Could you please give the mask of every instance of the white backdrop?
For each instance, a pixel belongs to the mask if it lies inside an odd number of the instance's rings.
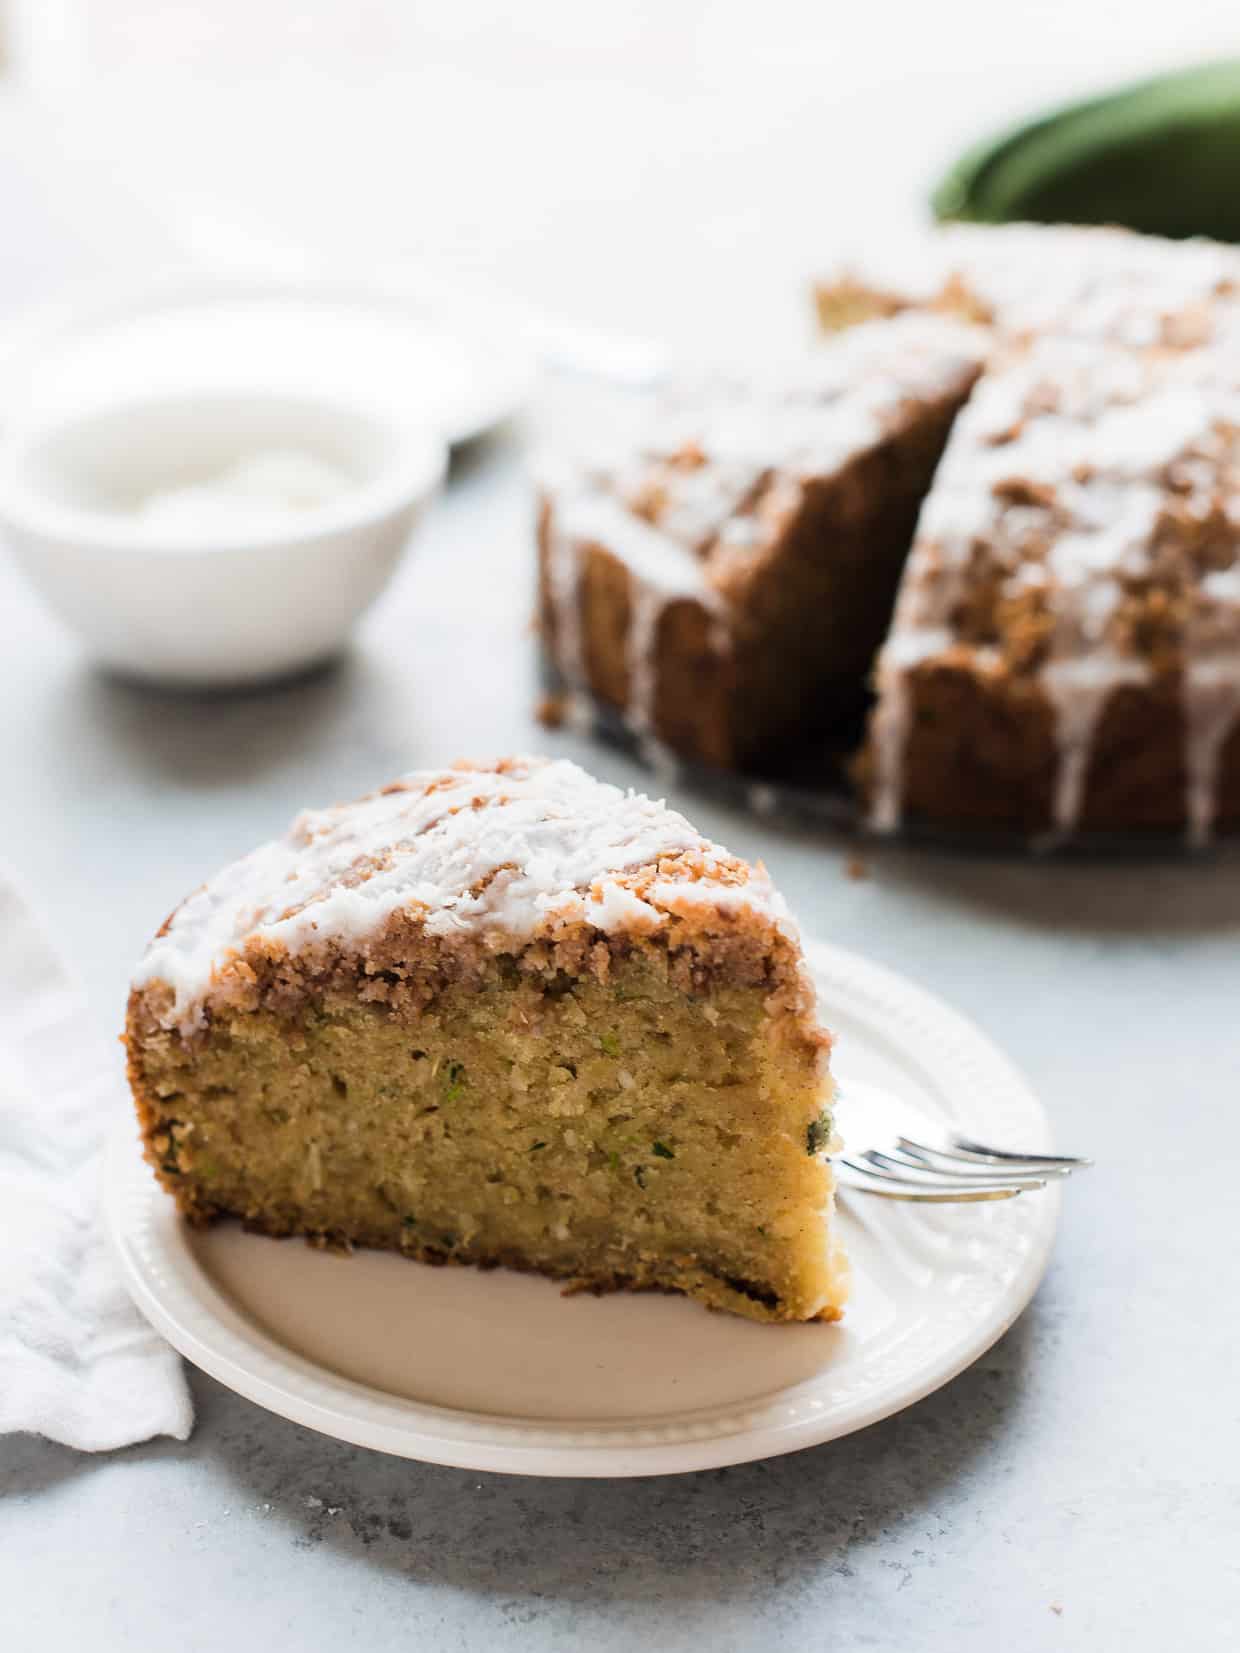
[[[991,0],[881,0],[844,6],[825,0],[638,0],[607,6],[563,0],[387,0],[8,0],[14,82],[41,105],[41,138],[22,145],[24,165],[40,168],[57,147],[98,180],[93,211],[114,191],[206,255],[329,254],[364,266],[414,254],[595,322],[703,341],[735,328],[799,330],[805,274],[836,246],[915,217],[938,170],[971,137],[1062,97],[1216,53],[1240,51],[1240,11],[1233,0],[1062,0],[1001,4]]]

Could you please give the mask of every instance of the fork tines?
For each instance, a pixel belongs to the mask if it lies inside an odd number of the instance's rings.
[[[1037,1182],[985,1181],[956,1178],[937,1180],[930,1178],[908,1178],[877,1170],[867,1163],[852,1160],[845,1156],[835,1162],[843,1185],[853,1190],[896,1199],[930,1202],[955,1203],[1008,1198],[1046,1184]]]
[[[1072,1156],[1022,1154],[995,1149],[965,1138],[953,1138],[952,1148],[936,1147],[902,1136],[886,1149],[868,1148],[854,1157],[843,1155],[836,1162],[845,1186],[891,1198],[937,1202],[957,1202],[1002,1199],[1046,1186],[1049,1180],[1059,1180],[1090,1161]]]

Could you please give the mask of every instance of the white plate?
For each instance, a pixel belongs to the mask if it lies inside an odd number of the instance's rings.
[[[844,1196],[842,1220],[854,1267],[854,1294],[842,1323],[770,1327],[707,1311],[684,1299],[653,1295],[563,1297],[551,1281],[499,1271],[425,1267],[386,1253],[339,1256],[243,1233],[235,1223],[192,1234],[139,1158],[129,1123],[115,1141],[108,1174],[109,1227],[130,1291],[143,1312],[188,1359],[259,1405],[337,1438],[403,1456],[475,1469],[560,1476],[627,1476],[700,1470],[783,1453],[841,1436],[902,1409],[945,1383],[986,1350],[1028,1303],[1044,1271],[1057,1224],[1059,1192],[1054,1188],[1002,1202],[918,1208],[865,1196]],[[843,1081],[881,1083],[984,1140],[1034,1151],[1050,1147],[1047,1117],[1021,1076],[971,1023],[904,979],[840,949],[814,944],[809,949],[826,1019],[838,1034],[836,1069]]]
[[[4,413],[28,415],[187,390],[217,391],[253,387],[269,391],[343,394],[434,430],[454,444],[471,439],[518,411],[532,385],[533,361],[516,340],[502,337],[463,308],[423,303],[396,286],[331,279],[269,282],[168,275],[145,287],[104,293],[89,302],[55,303],[8,326],[1,341]]]

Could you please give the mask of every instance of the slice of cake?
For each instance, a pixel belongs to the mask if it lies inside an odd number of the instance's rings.
[[[871,319],[912,311],[930,311],[991,325],[1007,339],[1054,332],[1137,347],[1193,348],[1208,343],[1240,348],[1240,250],[1207,240],[1174,241],[1113,228],[1015,224],[1004,226],[957,225],[907,239],[875,243],[865,253],[849,258],[815,284],[814,297],[820,324],[829,334]]]
[[[842,706],[859,708],[865,675],[884,632],[918,510],[956,413],[978,372],[986,339],[960,324],[916,316],[859,329],[776,379],[675,392],[641,414],[634,437],[600,459],[561,462],[545,477],[539,527],[540,597],[544,642],[563,681],[620,712],[633,733],[710,764],[735,767],[760,761],[789,735],[805,741],[837,719]]]
[[[907,814],[942,822],[987,823],[1064,836],[1077,829],[1179,828],[1202,842],[1215,826],[1240,824],[1240,404],[1233,367],[1221,353],[1142,352],[1048,338],[994,366],[981,381],[953,431],[923,513],[877,673],[879,697],[861,767],[876,826],[890,830]]]
[[[663,805],[596,781],[568,762],[515,759],[411,775],[355,803],[302,815],[286,835],[222,871],[171,914],[134,977],[127,1022],[128,1068],[150,1163],[192,1222],[232,1215],[268,1234],[389,1248],[424,1261],[514,1266],[594,1289],[658,1288],[761,1321],[837,1318],[848,1278],[832,1225],[829,1050],[793,924],[764,870],[732,857]]]

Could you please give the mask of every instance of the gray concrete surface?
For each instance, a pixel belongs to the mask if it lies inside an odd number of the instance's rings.
[[[1235,1167],[1240,1155],[1240,866],[1233,862],[1144,866],[1032,864],[866,849],[867,879],[846,876],[852,847],[676,797],[740,852],[765,856],[808,928],[901,968],[972,1014],[1027,1068],[1054,1113],[1062,1142],[1097,1157],[1097,1169],[1070,1189],[1059,1246],[1046,1283],[1019,1325],[971,1371],[915,1409],[850,1439],[761,1465],[637,1483],[534,1482],[390,1461],[305,1432],[194,1376],[199,1423],[189,1444],[156,1443],[92,1460],[30,1438],[0,1442],[0,1644],[9,1649],[367,1649],[762,1649],[1163,1650],[1178,1637],[1196,1651],[1237,1645],[1240,1427],[1235,1402]],[[350,657],[328,673],[268,694],[206,700],[152,694],[100,677],[1,564],[0,849],[25,875],[85,980],[102,1027],[117,1026],[129,967],[155,923],[205,871],[283,824],[300,804],[346,796],[413,764],[534,745],[575,754],[622,783],[642,778],[625,759],[533,725],[527,510],[512,434],[471,452]]]

